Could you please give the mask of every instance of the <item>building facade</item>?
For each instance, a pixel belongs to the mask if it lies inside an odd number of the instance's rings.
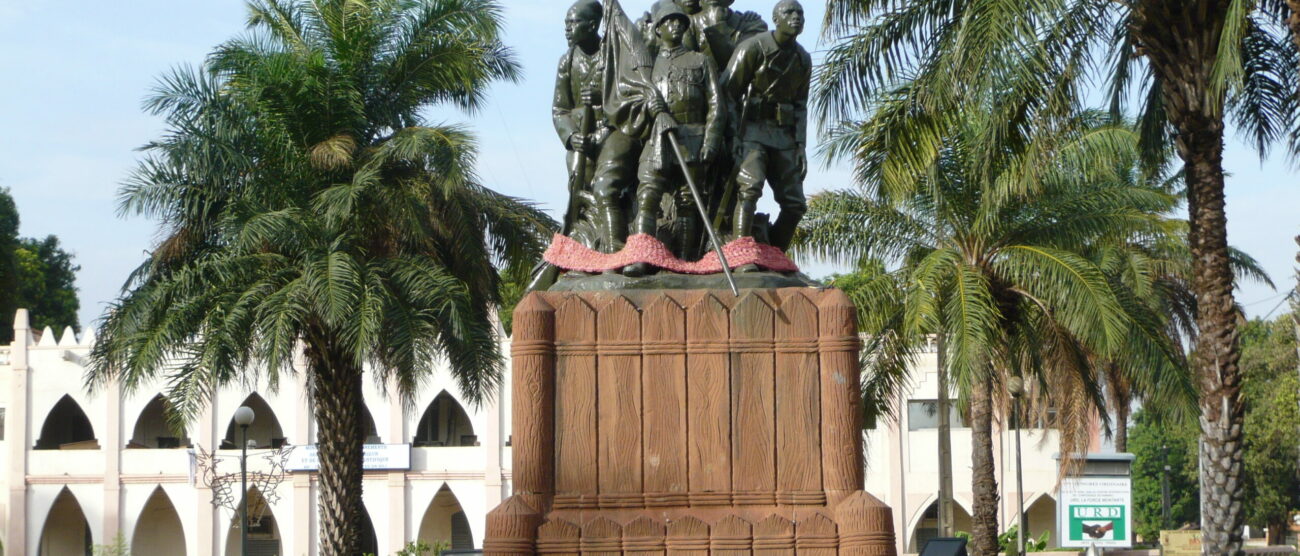
[[[937,403],[938,394],[937,347],[933,342],[919,356],[906,387],[893,409],[899,419],[868,426],[864,444],[867,454],[866,489],[892,508],[899,554],[916,554],[923,548],[925,541],[938,535],[939,457]],[[1016,486],[1015,431],[1002,416],[995,415],[993,429],[993,450],[999,493],[999,530],[1006,531],[1016,524],[1017,498],[1023,500],[1027,521],[1028,540],[1047,533],[1049,547],[1058,546],[1055,520],[1058,472],[1055,456],[1059,450],[1060,432],[1049,428],[1025,428],[1020,431],[1023,468],[1023,491],[1018,492]],[[973,504],[971,459],[972,445],[970,431],[956,407],[955,391],[949,394],[954,403],[950,415],[955,530],[969,532],[971,528],[970,512]],[[1091,431],[1090,452],[1100,448],[1099,430],[1095,423]]]
[[[256,417],[248,429],[250,471],[266,470],[267,456],[285,445],[302,451],[317,435],[300,375],[284,378],[274,391],[263,384],[222,388],[199,418],[181,431],[171,431],[164,417],[164,380],[125,393],[115,384],[87,393],[84,364],[94,337],[28,329],[26,312],[20,310],[15,321],[15,342],[0,351],[0,402],[4,423],[0,449],[0,482],[8,496],[0,500],[3,550],[10,554],[56,556],[88,554],[89,545],[113,543],[118,534],[134,554],[177,555],[239,554],[238,515],[211,502],[224,488],[210,484],[203,454],[214,453],[219,474],[237,474],[242,435],[232,418],[238,406],[252,407]],[[367,380],[365,398],[370,419],[365,443],[409,454],[409,465],[365,471],[364,498],[371,533],[366,542],[377,554],[392,554],[411,541],[446,542],[457,548],[481,547],[486,514],[510,493],[509,389],[479,408],[463,402],[446,369],[438,369],[413,403],[405,404]],[[916,554],[928,539],[937,535],[938,458],[936,350],[931,346],[921,357],[895,409],[899,419],[866,428],[866,490],[893,508],[899,554]],[[1057,431],[1033,427],[1022,430],[1024,491],[1016,492],[1014,430],[995,422],[994,450],[1000,494],[999,523],[1003,531],[1015,523],[1017,498],[1024,500],[1031,537],[1047,532],[1054,547]],[[250,488],[250,514],[257,518],[249,529],[251,554],[316,555],[316,473],[289,470],[280,483],[266,493]],[[969,532],[971,503],[970,433],[954,410],[952,442],[955,529]],[[224,493],[227,499],[241,491],[236,483]]]
[[[218,472],[237,482],[217,482],[217,495],[226,484],[226,498],[238,497],[239,446],[244,436],[232,420],[236,408],[249,405],[256,417],[248,429],[250,471],[267,470],[267,456],[288,445],[301,451],[317,434],[300,376],[284,377],[274,391],[263,384],[222,388],[199,418],[180,431],[172,431],[164,418],[163,381],[125,392],[115,383],[88,393],[84,387],[85,361],[94,338],[78,338],[69,328],[57,337],[52,330],[30,331],[25,311],[20,310],[15,321],[15,342],[0,351],[0,400],[4,421],[0,452],[0,481],[7,495],[0,506],[4,553],[51,556],[84,555],[92,545],[113,543],[119,534],[134,554],[159,555],[239,554],[238,515],[225,507],[213,507],[214,489],[206,478],[203,453],[214,453]],[[409,449],[409,466],[365,472],[364,501],[371,529],[366,542],[377,554],[392,554],[411,541],[444,541],[459,549],[481,546],[485,515],[510,489],[508,395],[476,407],[463,402],[448,373],[440,369],[409,405],[367,380],[365,398],[370,420],[366,442],[370,445],[386,444],[398,455]],[[265,492],[249,489],[250,516],[257,518],[249,529],[250,554],[308,555],[316,553],[316,474],[310,471],[287,471],[279,484]]]

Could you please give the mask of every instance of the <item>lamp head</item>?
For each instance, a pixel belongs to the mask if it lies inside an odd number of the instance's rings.
[[[234,411],[234,419],[235,423],[242,427],[250,426],[253,423],[255,415],[252,409],[246,406],[242,406]]]
[[[1008,391],[1013,398],[1018,398],[1024,394],[1024,386],[1023,379],[1018,376],[1008,378],[1006,386]]]

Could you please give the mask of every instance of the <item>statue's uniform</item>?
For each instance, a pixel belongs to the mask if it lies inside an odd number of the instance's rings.
[[[810,54],[796,42],[792,41],[784,47],[777,43],[772,33],[768,32],[751,37],[739,45],[721,79],[723,87],[733,100],[747,104],[736,109],[738,115],[743,112],[745,121],[736,123],[740,136],[735,139],[741,144],[738,178],[738,200],[733,217],[733,233],[738,237],[751,235],[755,209],[765,181],[770,184],[774,199],[780,208],[780,215],[770,231],[771,244],[783,249],[788,248],[798,222],[807,210],[803,187],[806,170],[807,104],[812,67]]]
[[[667,105],[667,112],[678,125],[673,130],[686,154],[688,167],[684,170],[691,172],[697,183],[702,185],[703,168],[699,161],[701,151],[706,145],[716,153],[721,145],[724,120],[721,109],[721,91],[716,67],[706,55],[681,47],[659,52],[651,75],[651,84]],[[654,234],[661,200],[665,193],[675,193],[678,221],[683,228],[674,236],[694,240],[699,236],[697,211],[671,144],[661,125],[655,125],[640,159],[638,173],[640,184],[637,194],[637,215],[635,232]],[[674,246],[680,255],[692,255],[684,244]]]
[[[587,156],[586,175],[581,177],[580,183],[586,188],[591,183],[597,167],[596,156],[611,128],[601,106],[599,96],[602,86],[604,67],[600,50],[590,56],[576,46],[572,46],[560,59],[556,75],[556,82],[553,103],[553,122],[557,133],[568,151],[568,168],[572,171],[576,168],[575,157]],[[579,153],[572,150],[570,139],[583,131],[585,124],[582,120],[584,110],[580,103],[583,90],[595,91],[597,98],[591,112],[595,119],[590,128],[598,141],[587,153]]]
[[[607,110],[599,104],[603,100],[598,98],[592,112],[598,121],[592,126],[597,143],[587,153],[576,153],[570,150],[568,156],[570,172],[576,167],[574,157],[586,156],[586,175],[582,176],[583,191],[578,192],[586,197],[588,184],[592,206],[583,212],[591,220],[599,238],[598,247],[608,252],[618,251],[626,234],[624,194],[634,186],[635,162],[642,146],[640,139],[625,133],[611,122]],[[590,56],[573,46],[560,60],[553,103],[553,121],[558,134],[568,149],[571,137],[582,130],[580,98],[584,88],[591,88],[599,97],[605,72],[604,60],[599,52]]]

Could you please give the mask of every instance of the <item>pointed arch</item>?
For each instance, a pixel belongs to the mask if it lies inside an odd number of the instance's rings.
[[[37,556],[51,556],[69,554],[89,554],[93,543],[89,524],[76,497],[68,488],[64,487],[57,496],[45,519],[37,551]]]
[[[170,498],[159,484],[150,496],[136,521],[131,543],[131,553],[146,555],[169,555],[186,556],[186,544],[184,532],[180,518]]]
[[[257,448],[278,448],[287,443],[279,421],[269,404],[259,394],[255,392],[248,395],[241,404],[252,409],[254,413],[253,423],[248,427],[248,439],[254,442]],[[221,447],[225,449],[236,449],[240,448],[242,430],[235,422],[232,413]]]
[[[1059,546],[1056,536],[1056,519],[1057,503],[1054,497],[1049,493],[1043,492],[1029,500],[1025,507],[1027,528],[1026,535],[1036,539],[1046,531],[1048,537],[1048,546]]]
[[[938,503],[937,494],[931,494],[908,524],[905,552],[914,553],[920,553],[929,540],[939,535],[938,522]],[[953,531],[971,531],[971,516],[964,506],[954,498],[953,509]]]
[[[478,445],[478,441],[467,413],[458,401],[444,389],[435,397],[421,417],[412,444],[416,446],[471,446]]]
[[[379,435],[373,415],[368,406],[363,402],[362,406],[363,410],[362,413],[364,437],[362,441],[366,444],[379,444],[383,442],[381,436]]]
[[[189,439],[185,437],[185,431],[173,429],[166,416],[168,403],[162,395],[158,394],[143,408],[134,425],[132,436],[126,447],[133,449],[180,448],[189,445]]]
[[[251,487],[248,492],[248,500],[249,516],[255,517],[260,515],[260,519],[251,519],[248,531],[249,553],[271,556],[278,556],[282,554],[281,536],[276,519],[271,508],[259,490]],[[224,555],[229,556],[239,556],[241,552],[239,522],[239,516],[237,512],[232,517],[228,529]]]
[[[54,406],[47,415],[41,429],[41,434],[33,449],[40,450],[71,449],[99,449],[91,422],[79,404],[66,393]]]
[[[467,517],[458,499],[445,482],[425,510],[418,532],[418,539],[431,545],[439,542],[452,549],[474,549],[474,539]]]

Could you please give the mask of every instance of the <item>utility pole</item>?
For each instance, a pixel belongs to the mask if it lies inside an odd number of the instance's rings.
[[[950,407],[945,335],[941,332],[936,336],[938,387],[937,401],[938,421],[938,430],[939,480],[938,511],[939,537],[951,537],[955,535],[953,516],[953,476],[951,450],[951,438]]]

